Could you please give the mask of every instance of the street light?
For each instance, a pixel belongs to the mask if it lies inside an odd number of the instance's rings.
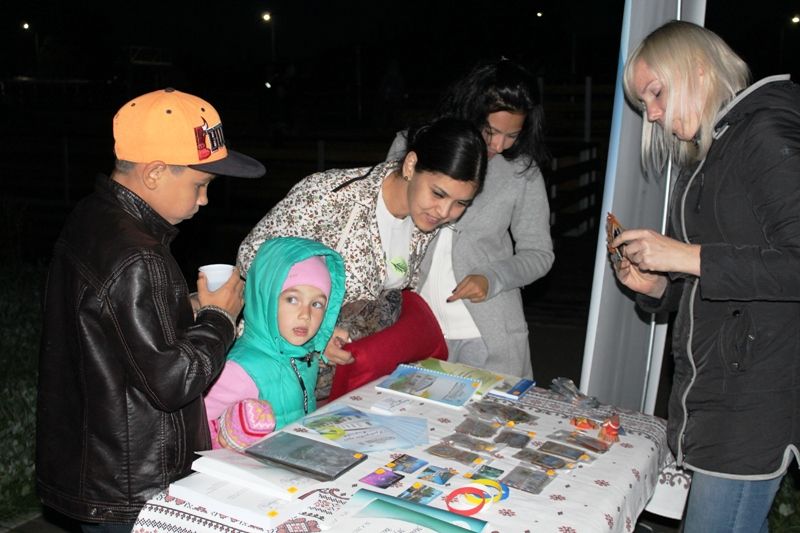
[[[273,63],[277,62],[276,50],[275,27],[275,21],[272,14],[268,11],[262,13],[261,18],[264,22],[270,26],[271,50],[271,59]]]
[[[35,54],[34,57],[36,62],[36,66],[38,67],[39,61],[39,43],[38,32],[33,29],[30,23],[26,21],[22,21],[21,28],[26,32],[30,32],[32,31],[34,39],[34,50]]]

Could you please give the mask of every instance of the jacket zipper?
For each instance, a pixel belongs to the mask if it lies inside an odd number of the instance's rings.
[[[295,358],[291,358],[290,361],[291,366],[298,380],[303,396],[303,404],[304,414],[308,414],[308,393],[302,377],[299,372],[296,365]],[[312,354],[310,353],[305,356],[304,359],[309,367],[311,364]]]
[[[689,300],[689,330],[686,345],[686,354],[692,370],[691,378],[681,397],[681,408],[683,412],[682,423],[679,432],[677,443],[678,449],[676,455],[676,462],[678,466],[683,465],[685,432],[688,422],[689,414],[686,404],[686,400],[691,389],[696,379],[697,373],[697,368],[694,359],[692,348],[694,317],[694,303],[700,280],[698,276],[693,282]],[[682,238],[685,243],[691,244],[688,238],[685,219],[686,199],[693,182],[698,175],[702,176],[701,171],[705,162],[704,158],[697,167],[688,181],[681,197],[680,208],[680,219]]]

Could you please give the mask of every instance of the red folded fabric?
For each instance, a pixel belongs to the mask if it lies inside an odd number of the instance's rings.
[[[389,374],[401,363],[408,363],[431,357],[446,360],[448,353],[446,344],[438,322],[426,302],[415,292],[406,289],[402,293],[402,307],[397,322],[385,329],[344,346],[344,350],[351,351],[356,361],[348,365],[338,365],[335,371],[329,401],[334,399],[381,376]]]

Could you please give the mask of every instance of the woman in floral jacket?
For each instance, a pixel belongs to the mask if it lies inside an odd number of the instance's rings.
[[[244,276],[264,240],[280,236],[297,236],[316,240],[338,251],[344,259],[346,274],[345,304],[359,300],[374,301],[387,289],[401,289],[415,285],[417,271],[428,245],[439,227],[460,217],[480,189],[486,172],[487,159],[485,142],[476,128],[466,121],[448,118],[436,121],[412,131],[409,136],[408,151],[403,159],[379,164],[371,168],[326,171],[308,176],[297,184],[251,231],[239,247],[238,262]],[[341,348],[349,339],[351,333],[338,326],[323,355],[332,363],[345,364],[352,362],[352,355]]]

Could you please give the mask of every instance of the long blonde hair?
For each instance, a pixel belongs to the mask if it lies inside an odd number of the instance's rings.
[[[715,116],[724,105],[749,84],[750,74],[747,64],[716,34],[700,26],[685,21],[671,21],[651,32],[630,55],[624,69],[624,90],[629,101],[642,112],[643,108],[633,83],[635,66],[640,59],[649,67],[667,91],[663,127],[644,118],[642,132],[642,164],[646,169],[660,172],[671,155],[674,163],[683,166],[703,159],[711,146]],[[672,124],[675,117],[684,119],[693,115],[699,116],[699,129],[693,141],[682,141],[673,135]]]

